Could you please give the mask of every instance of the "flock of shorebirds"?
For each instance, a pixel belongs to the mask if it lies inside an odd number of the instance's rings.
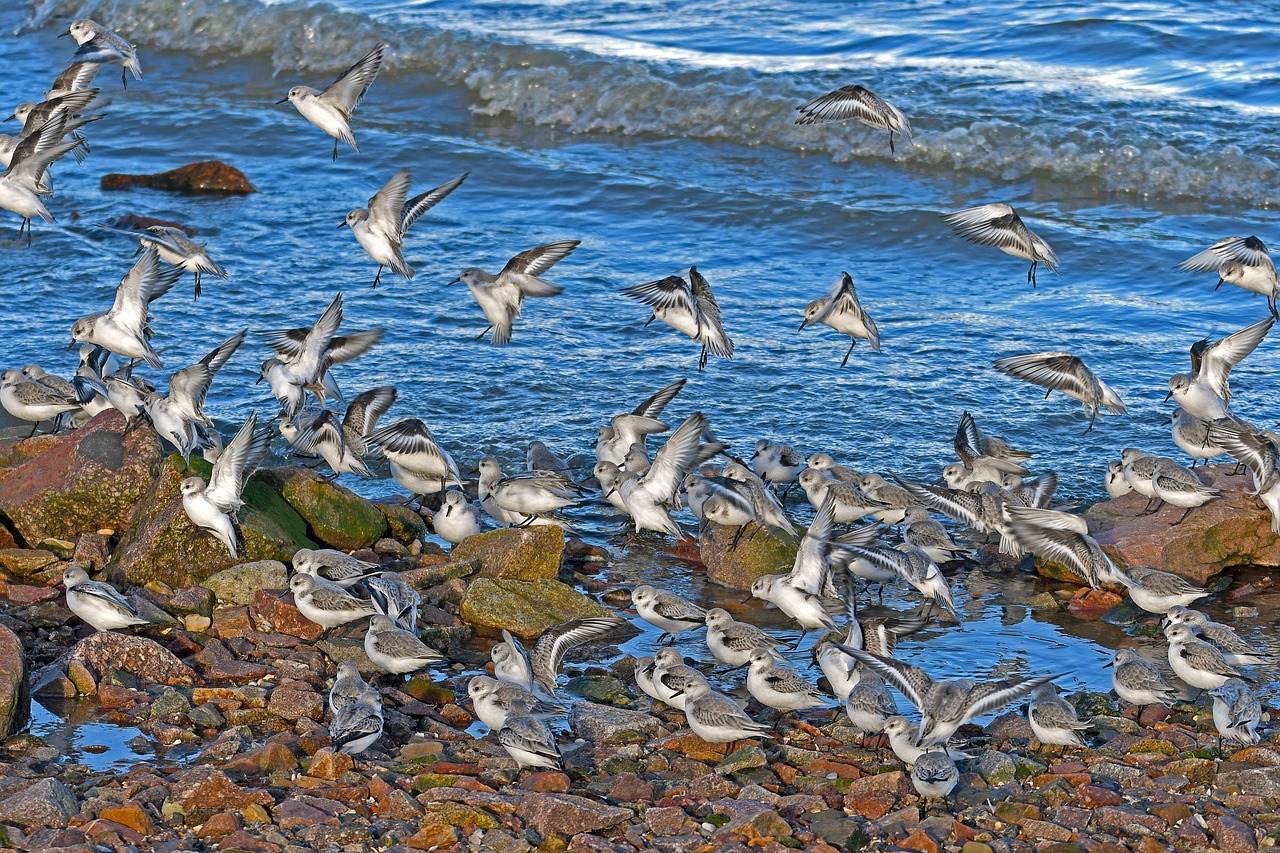
[[[1236,744],[1256,743],[1262,706],[1236,667],[1266,664],[1268,656],[1188,606],[1205,591],[1157,568],[1118,568],[1091,537],[1083,517],[1052,507],[1057,475],[1026,468],[1033,455],[981,431],[971,414],[963,415],[953,442],[958,457],[931,485],[854,470],[822,452],[804,456],[785,444],[761,439],[748,462],[711,437],[705,415],[690,413],[651,457],[647,441],[671,429],[661,416],[686,383],[679,379],[598,430],[592,475],[601,495],[639,533],[688,538],[672,513],[687,505],[700,524],[734,529],[733,548],[763,532],[797,543],[793,570],[757,579],[750,593],[788,615],[805,633],[825,632],[812,651],[828,693],[787,664],[774,634],[646,585],[631,592],[636,613],[671,637],[703,627],[711,655],[730,668],[747,668],[745,688],[760,707],[786,713],[838,703],[861,732],[884,733],[925,797],[946,797],[959,779],[950,738],[961,725],[1027,696],[1033,733],[1045,745],[1080,746],[1083,724],[1045,675],[995,681],[939,680],[893,657],[897,641],[927,624],[935,606],[956,623],[963,619],[940,565],[970,558],[973,549],[930,515],[937,512],[999,542],[1000,552],[1059,562],[1090,586],[1123,585],[1137,606],[1164,617],[1170,668],[1189,687],[1210,691],[1218,733]],[[131,429],[144,420],[185,458],[198,451],[213,463],[211,478],[189,477],[180,486],[184,510],[194,525],[237,554],[236,516],[244,483],[267,455],[274,432],[252,414],[225,445],[203,407],[213,379],[247,337],[242,331],[169,377],[164,393],[133,372],[135,366],[163,367],[151,341],[152,303],[192,271],[198,297],[203,274],[226,279],[228,273],[182,230],[158,226],[134,232],[142,254],[120,283],[111,309],[76,320],[71,331],[81,362],[69,381],[32,365],[0,374],[0,404],[16,419],[81,423],[111,407],[123,412]],[[421,502],[440,496],[431,520],[438,536],[453,545],[482,530],[482,512],[498,525],[566,524],[563,514],[594,491],[540,441],[529,446],[526,472],[504,472],[494,456],[478,461],[478,507],[467,497],[459,467],[420,418],[377,425],[397,400],[396,388],[379,386],[353,397],[342,414],[327,407],[330,400],[346,403],[331,372],[377,345],[383,329],[342,332],[343,302],[339,293],[312,325],[258,333],[273,352],[260,369],[280,407],[278,431],[297,452],[318,456],[334,473],[371,477],[370,463],[384,457],[395,480]],[[142,78],[135,47],[94,21],[78,20],[66,32],[81,46],[44,101],[18,107],[23,132],[0,147],[7,169],[0,179],[0,206],[21,215],[29,243],[32,218],[49,220],[50,165],[68,153],[83,157],[97,70],[111,62]],[[446,660],[417,635],[419,595],[397,575],[338,551],[298,551],[289,585],[301,614],[327,629],[366,619],[365,650],[373,667],[399,676]],[[1172,376],[1173,441],[1195,461],[1230,455],[1244,466],[1280,534],[1280,436],[1238,419],[1230,409],[1229,371],[1264,340],[1274,316],[1218,341],[1191,347],[1191,373]],[[566,651],[612,632],[620,618],[569,621],[547,631],[529,650],[508,633],[493,649],[494,676],[473,677],[468,688],[478,714],[522,767],[564,766],[549,720],[566,712],[555,681]],[[634,680],[653,699],[684,711],[691,729],[706,741],[726,744],[771,734],[777,720],[759,721],[668,646],[637,662]],[[377,266],[411,279],[402,243],[416,219],[464,183],[466,175],[409,199],[410,174],[400,170],[369,201],[342,221]],[[525,297],[552,297],[562,289],[542,276],[579,244],[569,239],[517,253],[497,275],[472,267],[459,273],[489,321],[494,345],[508,342]],[[686,276],[672,276],[623,291],[701,346],[700,371],[710,356],[733,356],[708,280],[692,266]],[[1219,496],[1188,467],[1129,447],[1107,472],[1108,492],[1133,491],[1189,512]],[[336,141],[358,150],[349,122],[383,62],[379,44],[323,91],[297,85],[283,99]],[[995,369],[1081,401],[1093,422],[1101,409],[1126,415],[1120,396],[1072,354],[1049,352],[999,359]],[[1057,255],[1008,205],[997,202],[944,216],[960,235],[1030,262],[1029,283],[1040,264],[1056,271]],[[341,665],[330,696],[334,747],[358,755],[382,734],[381,696],[350,664]],[[1275,316],[1278,278],[1265,246],[1255,237],[1231,237],[1188,260],[1183,268],[1216,271],[1223,281],[1266,296]],[[909,143],[912,128],[900,110],[862,87],[850,85],[800,106],[800,123],[855,119]],[[123,594],[74,567],[65,573],[68,606],[97,630],[115,630],[146,624]],[[859,339],[879,350],[879,333],[845,272],[829,294],[807,305],[801,325],[824,324],[851,337],[846,363]],[[1115,654],[1113,688],[1129,704],[1171,703],[1184,693],[1154,666],[1127,649]],[[858,619],[857,585],[905,582],[929,602],[928,611],[900,619]],[[807,529],[798,531],[784,504],[797,484],[815,512]],[[890,685],[920,712],[919,726],[898,715]],[[897,527],[898,544],[881,543]]]

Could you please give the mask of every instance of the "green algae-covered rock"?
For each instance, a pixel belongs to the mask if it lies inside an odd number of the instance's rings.
[[[505,628],[520,638],[534,638],[553,625],[571,619],[613,615],[613,611],[565,584],[552,580],[523,581],[477,577],[469,586],[460,608],[460,617],[467,625],[495,633]]]
[[[480,563],[480,577],[529,581],[541,579],[553,579],[557,577],[565,544],[564,529],[556,525],[541,525],[527,528],[504,528],[469,537],[454,548],[450,556],[453,561],[475,560]]]
[[[38,446],[42,450],[16,467],[0,472],[0,507],[17,536],[32,546],[47,539],[73,539],[80,534],[106,528],[119,530],[129,523],[141,501],[152,492],[160,468],[161,450],[157,435],[144,425],[125,434],[123,414],[109,409],[90,420],[85,426],[75,432],[42,441]]]
[[[326,546],[349,552],[372,545],[386,533],[389,522],[383,512],[371,502],[346,488],[327,481],[310,469],[294,466],[264,471],[264,480],[274,485],[284,499],[306,523],[312,537]]]
[[[763,575],[789,572],[794,564],[797,548],[797,540],[789,541],[775,530],[764,528],[753,530],[749,528],[739,537],[735,547],[734,540],[739,528],[708,524],[701,536],[699,546],[700,554],[710,580],[732,589],[749,589],[754,581]]]
[[[242,494],[245,504],[239,511],[237,528],[242,537],[236,557],[231,556],[224,545],[208,533],[193,526],[183,510],[178,486],[186,476],[209,477],[211,466],[202,459],[194,457],[187,464],[176,453],[164,461],[153,491],[140,505],[137,513],[122,537],[113,559],[131,584],[142,585],[152,581],[160,581],[174,588],[200,585],[212,575],[238,564],[260,560],[289,561],[296,549],[319,547],[308,537],[306,522],[257,474],[246,484]]]
[[[206,579],[202,585],[214,593],[220,605],[247,605],[253,603],[258,590],[263,589],[281,590],[288,588],[288,578],[286,566],[278,560],[260,560],[234,566],[219,572]]]
[[[429,531],[426,522],[418,512],[403,504],[393,503],[376,503],[375,505],[385,516],[387,524],[387,536],[407,545],[426,536]]]

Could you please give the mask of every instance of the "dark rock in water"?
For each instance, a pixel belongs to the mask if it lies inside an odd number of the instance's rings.
[[[739,529],[716,525],[705,525],[700,538],[700,554],[710,580],[732,589],[749,589],[754,581],[763,575],[789,572],[794,564],[797,549],[795,541],[788,541],[776,531],[766,528],[744,531],[734,546],[734,539]]]
[[[0,802],[0,823],[16,825],[25,829],[65,827],[69,821],[79,810],[79,804],[73,792],[55,778],[46,778],[35,782]]]
[[[1212,485],[1222,491],[1223,495],[1192,511],[1182,523],[1174,525],[1183,512],[1182,508],[1167,506],[1150,515],[1138,517],[1147,500],[1134,493],[1094,505],[1085,515],[1091,533],[1120,567],[1150,566],[1179,575],[1201,585],[1220,572],[1239,566],[1280,567],[1280,537],[1273,533],[1271,514],[1256,500],[1243,492],[1252,485],[1249,476],[1229,476],[1232,466],[1213,465],[1199,469]]]
[[[533,638],[552,625],[571,619],[614,615],[613,611],[564,584],[554,580],[520,581],[477,577],[469,586],[460,608],[460,616],[466,624],[493,632],[506,628],[521,638]]]
[[[326,546],[349,552],[374,545],[387,531],[387,517],[373,503],[343,487],[327,481],[312,470],[298,466],[264,470],[260,475],[263,480],[273,486],[306,523],[311,535]]]
[[[138,231],[157,226],[175,228],[179,229],[189,237],[193,237],[201,232],[196,229],[178,222],[130,213],[118,217],[109,224],[113,227],[125,230]]]
[[[120,190],[138,187],[193,193],[251,194],[257,191],[240,170],[219,161],[201,161],[161,173],[148,175],[110,174],[102,176],[101,185],[102,190]]]
[[[162,463],[160,474],[153,489],[122,536],[114,558],[130,583],[142,585],[152,581],[160,581],[174,588],[199,585],[210,576],[240,563],[267,559],[288,562],[297,549],[319,547],[308,536],[305,522],[258,474],[246,484],[242,496],[246,504],[239,511],[237,528],[243,540],[237,557],[232,557],[224,545],[211,535],[195,527],[183,511],[179,486],[186,476],[199,476],[207,481],[212,467],[201,458],[192,457],[188,464],[175,454]]]
[[[147,681],[169,685],[195,683],[195,673],[172,653],[149,638],[109,631],[99,631],[80,641],[68,654],[68,661],[80,661],[100,678],[112,670],[125,672]]]
[[[0,741],[22,728],[30,717],[30,699],[27,689],[25,660],[21,642],[8,627],[0,626]]]
[[[453,561],[476,560],[480,565],[480,577],[527,581],[557,578],[565,545],[564,529],[556,525],[541,525],[527,528],[504,528],[472,536],[457,545],[450,554]]]
[[[128,525],[142,499],[151,493],[158,476],[161,458],[160,444],[154,432],[143,427],[124,434],[125,417],[114,409],[102,412],[77,431],[42,442],[43,451],[12,469],[0,472],[0,506],[15,532],[30,546],[49,538],[72,539],[80,534],[106,528],[119,530]]]

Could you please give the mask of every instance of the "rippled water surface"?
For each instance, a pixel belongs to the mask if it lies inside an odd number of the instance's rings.
[[[92,157],[56,167],[55,226],[37,224],[31,249],[16,241],[16,218],[0,219],[8,334],[0,337],[0,365],[64,366],[71,321],[108,305],[133,246],[91,226],[129,211],[195,225],[232,276],[192,302],[188,280],[154,306],[157,345],[170,370],[194,361],[234,331],[310,324],[337,291],[346,295],[346,329],[387,327],[382,344],[339,375],[348,393],[385,383],[401,389],[392,416],[421,416],[464,467],[488,452],[515,466],[534,437],[564,454],[590,453],[596,427],[678,376],[691,379],[669,416],[700,410],[739,452],[769,436],[870,469],[931,481],[950,456],[950,438],[962,410],[1059,472],[1064,499],[1096,501],[1107,459],[1128,445],[1171,454],[1164,389],[1194,340],[1225,335],[1266,316],[1263,301],[1205,275],[1175,272],[1176,263],[1224,236],[1252,234],[1274,242],[1280,186],[1272,141],[1280,110],[1280,30],[1266,13],[1236,19],[1207,4],[865,2],[438,2],[335,5],[247,0],[48,1],[0,8],[0,51],[13,101],[39,98],[72,51],[57,35],[72,17],[91,14],[138,43],[146,78],[123,91],[113,71],[99,75],[108,117],[92,127]],[[1029,578],[961,572],[955,581],[967,624],[904,642],[904,656],[940,674],[1066,669],[1065,687],[1107,687],[1109,650],[1127,639],[1119,629],[1034,614],[1018,603],[1041,589]],[[469,181],[418,223],[405,248],[418,277],[370,287],[375,268],[340,222],[400,168],[412,169],[416,192],[470,171]],[[445,285],[468,265],[495,271],[515,252],[557,239],[580,239],[583,245],[553,271],[565,294],[528,303],[508,348],[474,342],[484,319],[464,288]],[[696,264],[715,288],[737,354],[696,373],[697,349],[617,291]],[[293,84],[325,85],[379,39],[389,44],[386,64],[353,122],[362,150],[330,162],[331,141],[278,101]],[[1080,407],[994,373],[994,357],[1053,349],[1075,351],[1126,399],[1131,418],[1107,416],[1086,436]],[[938,214],[987,201],[1009,201],[1060,254],[1061,270],[1027,286],[1025,263],[953,236]],[[855,81],[883,94],[910,115],[917,139],[891,157],[884,134],[854,124],[796,127],[793,107],[814,95]],[[159,171],[201,159],[222,159],[244,170],[260,192],[242,199],[99,190],[102,173]],[[845,339],[828,330],[796,332],[804,305],[824,292],[847,269],[882,333],[881,354],[860,345],[842,370]],[[219,376],[206,407],[224,426],[275,408],[255,378],[266,349],[252,339]],[[1277,347],[1269,340],[1232,374],[1236,411],[1259,424],[1276,422]],[[687,568],[643,543],[630,547],[605,580],[619,584],[660,577],[703,597]],[[590,510],[579,519],[587,537],[619,550],[620,521]],[[885,605],[911,607],[904,595],[891,591]],[[351,484],[373,496],[389,485]]]

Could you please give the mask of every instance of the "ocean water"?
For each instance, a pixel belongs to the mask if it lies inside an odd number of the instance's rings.
[[[1187,347],[1266,317],[1265,301],[1202,274],[1176,272],[1177,263],[1228,234],[1276,240],[1280,183],[1272,129],[1280,116],[1280,28],[1264,14],[1235,19],[1210,5],[1181,2],[1108,3],[806,2],[416,2],[339,4],[245,0],[46,0],[0,8],[0,50],[12,102],[40,98],[75,47],[56,37],[74,17],[92,16],[137,44],[146,78],[123,89],[113,68],[98,75],[107,118],[90,127],[91,158],[56,166],[55,226],[37,223],[31,248],[16,240],[17,218],[0,217],[6,295],[0,367],[40,362],[70,374],[69,327],[77,317],[106,308],[135,247],[92,226],[130,212],[196,226],[231,280],[206,279],[204,298],[192,300],[189,278],[153,306],[157,345],[170,371],[194,361],[236,330],[310,325],[337,291],[345,294],[346,330],[386,327],[381,344],[337,375],[348,394],[386,383],[401,391],[390,417],[420,416],[466,469],[488,452],[516,466],[535,437],[565,455],[591,453],[596,428],[679,376],[690,380],[667,414],[675,422],[697,409],[740,454],[766,436],[858,466],[931,481],[951,456],[951,434],[965,409],[990,433],[1037,452],[1036,469],[1056,469],[1067,501],[1099,500],[1106,463],[1127,445],[1177,455],[1168,434],[1167,377],[1188,367]],[[1065,670],[1064,687],[1107,688],[1110,674],[1098,666],[1126,636],[1117,629],[1034,615],[1010,601],[1037,590],[1034,580],[962,573],[954,580],[970,623],[903,644],[903,656],[939,674]],[[340,223],[401,167],[412,170],[415,193],[470,171],[468,182],[416,224],[405,251],[418,276],[371,286],[375,267]],[[496,271],[516,252],[562,238],[583,244],[549,274],[564,295],[527,302],[508,348],[472,340],[486,324],[465,288],[446,284],[468,265]],[[737,352],[697,373],[698,348],[618,292],[693,265],[711,280]],[[1060,348],[1077,354],[1124,397],[1130,417],[1103,416],[1088,435],[1080,405],[995,373],[993,358]],[[323,87],[379,40],[388,44],[385,66],[352,121],[361,154],[343,148],[331,163],[331,140],[278,100],[295,84]],[[1009,201],[1058,252],[1062,268],[1029,287],[1024,262],[955,237],[939,214],[990,201]],[[890,155],[886,134],[849,122],[807,128],[793,124],[796,104],[851,82],[876,90],[910,116],[916,139]],[[231,198],[98,189],[106,172],[156,172],[210,158],[240,167],[260,192]],[[881,331],[881,354],[860,343],[842,370],[848,340],[825,328],[797,331],[804,307],[847,270]],[[255,378],[268,350],[252,337],[216,380],[206,410],[232,430],[251,410],[270,418],[276,407]],[[1260,424],[1276,423],[1277,344],[1268,340],[1232,373],[1235,411]],[[699,595],[713,595],[651,542],[636,543],[605,576],[618,584],[656,578]],[[579,517],[586,536],[620,550],[618,520],[587,509]],[[381,481],[349,484],[373,496],[395,490]],[[911,600],[891,592],[887,604],[908,609]]]

